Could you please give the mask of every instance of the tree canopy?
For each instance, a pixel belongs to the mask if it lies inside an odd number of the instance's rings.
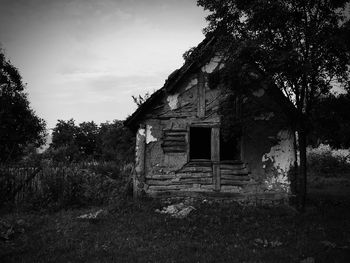
[[[26,147],[30,144],[38,147],[44,143],[46,130],[45,127],[45,121],[37,116],[30,106],[25,89],[26,88],[22,81],[21,75],[16,67],[12,65],[10,61],[6,59],[3,50],[0,49],[0,143],[1,147],[0,156],[0,163],[10,162],[15,161],[22,156]]]
[[[62,162],[69,162],[90,161],[94,160],[103,161],[115,161],[119,163],[127,163],[133,161],[134,151],[134,137],[130,131],[125,127],[123,126],[123,122],[116,120],[111,123],[109,122],[102,123],[98,125],[92,121],[90,122],[83,122],[79,124],[75,123],[74,118],[66,121],[62,120],[58,120],[52,134],[52,142],[48,151],[48,153],[55,161]]]
[[[350,44],[348,40],[350,35],[349,0],[203,0],[198,0],[197,3],[210,13],[207,17],[208,25],[203,31],[207,34],[214,34],[219,38],[215,48],[217,53],[222,55],[226,59],[224,68],[220,73],[220,80],[236,92],[246,92],[251,89],[267,86],[286,111],[298,135],[298,147],[300,159],[299,180],[299,192],[304,202],[306,190],[306,153],[307,137],[309,132],[311,113],[319,98],[328,94],[335,84],[349,91],[350,79],[349,67],[350,59]],[[292,105],[287,110],[286,105]]]
[[[349,116],[350,108],[350,95],[348,92],[347,94],[333,95],[328,96],[323,98],[318,101],[312,114],[312,128],[310,136],[310,143],[317,147],[321,143],[328,144],[332,147],[337,148],[350,148],[350,114]]]
[[[349,89],[349,64],[350,58],[348,38],[350,34],[349,19],[345,12],[346,4],[350,1],[312,0],[278,0],[274,1],[262,0],[225,0],[221,1],[199,0],[198,3],[211,13],[207,18],[209,24],[205,29],[205,33],[220,31],[221,35],[217,50],[228,54],[228,61],[231,67],[227,67],[232,76],[240,76],[239,80],[235,79],[236,86],[241,86],[243,77],[248,82],[253,82],[259,75],[260,81],[273,82],[295,106],[299,113],[309,113],[315,102],[321,95],[329,92],[335,82]]]

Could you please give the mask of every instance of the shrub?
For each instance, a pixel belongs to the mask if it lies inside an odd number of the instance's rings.
[[[106,205],[114,201],[115,198],[119,198],[125,187],[132,172],[133,166],[131,163],[120,167],[117,163],[83,163],[64,165],[64,164],[53,166],[52,163],[46,163],[41,171],[30,184],[25,187],[22,192],[18,194],[16,200],[13,200],[16,204],[31,209],[35,209],[50,208],[55,210],[63,208],[87,206]],[[15,181],[19,182],[23,181],[24,176],[20,176],[19,170],[14,171],[14,175],[19,176]]]
[[[321,144],[318,148],[308,148],[308,154],[307,158],[308,162],[308,168],[311,175],[320,176],[336,176],[343,173],[350,172],[350,150],[346,149],[333,149],[328,145]]]

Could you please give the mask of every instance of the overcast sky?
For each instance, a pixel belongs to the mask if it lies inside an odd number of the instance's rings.
[[[124,119],[136,109],[131,96],[141,94],[161,88],[168,75],[183,64],[182,54],[191,47],[202,41],[204,37],[201,31],[206,24],[204,11],[196,5],[196,0],[0,0],[0,42],[7,56],[19,70],[27,87],[31,105],[38,115],[46,120],[49,128],[54,127],[58,118],[65,120],[73,118],[78,122],[93,120],[98,123],[118,119]]]

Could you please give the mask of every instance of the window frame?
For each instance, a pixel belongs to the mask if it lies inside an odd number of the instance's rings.
[[[238,153],[239,159],[235,160],[221,160],[220,152],[221,136],[220,134],[221,130],[220,124],[216,123],[193,123],[187,126],[187,132],[186,139],[188,147],[187,148],[187,162],[222,162],[220,161],[229,162],[241,162],[243,157],[242,150],[243,137],[242,135],[240,139],[239,137],[238,148],[239,146]],[[210,147],[211,157],[210,159],[191,159],[190,156],[190,145],[191,135],[190,131],[192,127],[199,128],[210,128],[211,134],[211,143]],[[215,158],[213,151],[213,145],[215,145],[213,141],[215,137],[213,134],[213,129],[217,129],[218,134],[217,135],[218,139],[216,140],[216,147],[217,155]]]

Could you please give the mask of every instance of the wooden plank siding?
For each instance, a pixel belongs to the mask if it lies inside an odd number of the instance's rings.
[[[216,191],[220,191],[221,184],[220,179],[220,131],[219,127],[214,127],[212,128],[211,137],[211,159],[213,163],[213,172],[214,184],[214,188]]]
[[[205,98],[206,100],[205,90],[205,77],[201,72],[198,76],[198,109],[197,114],[199,118],[201,118],[205,117],[206,109],[206,105]]]
[[[186,140],[187,130],[182,130],[178,129],[180,130],[164,130],[163,133],[163,142],[161,146],[162,146],[164,154],[165,153],[185,153],[187,150],[187,142]]]

